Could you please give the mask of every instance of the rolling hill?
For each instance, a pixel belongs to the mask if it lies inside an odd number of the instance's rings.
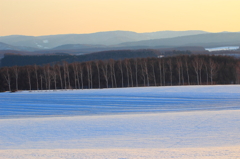
[[[147,33],[139,33],[128,31],[109,31],[107,32],[100,32],[88,34],[66,34],[58,35],[36,36],[30,36],[16,35],[6,36],[0,37],[0,42],[2,42],[10,45],[31,47],[41,49],[50,49],[61,45],[72,44],[78,44],[101,45],[116,45],[120,43],[135,41],[144,40],[156,39],[167,38],[190,35],[203,34],[207,33],[208,32],[200,31],[163,31]]]
[[[240,44],[240,32],[235,32],[231,33],[226,32],[222,33],[213,33],[194,35],[184,36],[178,37],[161,39],[147,40],[140,41],[134,42],[130,42],[119,44],[122,46],[147,46],[151,47],[156,46],[174,47],[179,46],[196,46],[209,47],[228,46],[228,45],[239,46]]]

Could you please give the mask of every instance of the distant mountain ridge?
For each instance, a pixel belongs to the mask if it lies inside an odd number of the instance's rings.
[[[36,36],[28,36],[18,35],[4,36],[0,37],[0,42],[2,42],[10,45],[32,47],[38,49],[50,49],[61,45],[72,44],[77,44],[100,45],[116,45],[120,43],[130,42],[144,40],[158,39],[167,38],[190,35],[205,34],[209,32],[194,30],[190,30],[192,31],[162,31],[146,33],[139,33],[128,31],[115,31],[101,32],[86,34],[66,34],[58,35]]]
[[[24,46],[15,46],[0,42],[0,50],[9,50],[24,51],[34,51],[38,49]]]
[[[28,36],[14,35],[10,36],[0,37],[0,41],[3,40],[7,42],[16,44],[16,45],[0,42],[0,52],[2,51],[6,53],[13,53],[13,51],[22,51],[28,54],[45,54],[66,53],[78,55],[86,54],[96,52],[112,50],[126,50],[149,49],[168,49],[198,51],[205,51],[204,48],[218,47],[229,46],[240,46],[240,32],[232,32],[210,33],[205,32],[201,31],[184,31],[180,32],[170,31],[166,31],[150,33],[139,33],[124,31],[115,31],[111,32],[102,32],[90,34],[83,34],[55,35],[35,37]],[[121,42],[122,43],[118,44],[110,45],[98,44],[101,43],[107,43],[106,41],[110,39],[111,43]],[[88,42],[92,42],[94,44],[85,44]],[[34,47],[28,47],[23,44],[31,46],[36,46]],[[128,40],[133,40],[129,42],[122,42]],[[142,39],[152,39],[150,40],[140,40]],[[17,44],[22,44],[21,46],[17,46]],[[163,37],[156,39],[154,39],[158,37]],[[82,43],[78,42],[82,40]],[[167,38],[162,38],[164,37],[169,37]],[[62,43],[62,45],[58,45]]]
[[[226,46],[230,45],[240,46],[240,32],[224,32],[222,33],[212,33],[195,35],[191,35],[178,37],[161,39],[147,40],[140,41],[134,42],[128,42],[120,44],[120,46],[146,46],[150,47],[157,46],[173,47],[180,46],[196,46],[209,47]]]

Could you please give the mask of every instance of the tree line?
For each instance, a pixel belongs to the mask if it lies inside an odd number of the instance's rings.
[[[50,54],[36,55],[27,55],[9,54],[5,54],[3,59],[1,61],[1,66],[6,66],[8,67],[16,65],[19,66],[32,65],[36,64],[37,65],[51,64],[51,65],[59,62],[60,61],[65,61],[69,63],[78,62],[82,62],[98,60],[104,60],[113,59],[115,60],[129,58],[138,58],[153,57],[157,57],[158,54],[160,54],[160,51],[151,49],[142,49],[140,50],[114,50],[92,53],[80,55],[74,55],[63,53]]]
[[[77,62],[69,63],[65,61],[60,63],[57,63],[52,65],[48,64],[40,66],[39,65],[19,66],[6,67],[0,68],[0,91],[32,90],[68,89],[81,89],[104,88],[131,87],[154,86],[190,85],[236,84],[240,84],[240,60],[232,57],[224,56],[196,55],[182,55],[178,56],[158,58],[153,57],[149,58],[136,58],[116,60],[111,59],[103,61],[99,60],[84,62]]]

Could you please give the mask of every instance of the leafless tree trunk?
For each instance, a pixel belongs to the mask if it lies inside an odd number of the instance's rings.
[[[75,90],[76,89],[78,88],[77,83],[77,71],[75,67],[76,63],[71,63],[73,64],[69,64],[72,66],[73,72],[74,86]]]
[[[141,70],[143,81],[144,86],[146,86],[146,80],[145,73],[144,60],[141,60],[140,62]]]
[[[121,77],[122,87],[124,87],[123,77],[123,73],[122,60],[119,60],[118,66],[121,73]]]
[[[57,76],[56,67],[54,67],[53,70],[50,71],[50,75],[52,76],[54,83],[54,88],[56,91],[57,87]]]
[[[16,84],[16,90],[18,90],[18,83],[19,71],[18,66],[14,66],[12,67],[14,72]]]
[[[167,62],[169,69],[170,73],[170,77],[171,87],[172,85],[172,62],[170,58]]]
[[[98,77],[98,82],[99,88],[101,88],[100,81],[100,74],[99,65],[99,61],[95,61],[96,67],[97,67]]]
[[[80,62],[79,66],[79,70],[81,81],[81,87],[83,90],[84,85],[83,87],[83,68]]]
[[[9,72],[9,68],[4,69],[6,70],[4,76],[5,79],[8,85],[9,89],[10,92],[11,90],[11,77]]]
[[[136,80],[135,78],[136,82],[136,87],[138,87],[138,59],[136,59],[138,58],[134,59],[135,73],[135,76]]]
[[[61,89],[65,88],[63,86],[62,74],[61,69],[61,68],[58,63],[57,65],[56,63],[56,70],[58,74],[60,82]]]
[[[64,77],[65,89],[69,88],[70,89],[71,88],[70,84],[70,80],[69,73],[68,63],[64,61],[63,63]]]
[[[110,59],[109,62],[110,72],[111,82],[112,88],[115,87],[114,84],[115,86],[114,81],[114,60]]]
[[[47,90],[48,88],[48,83],[47,70],[46,66],[44,66],[43,70],[44,76],[45,86]]]
[[[127,87],[129,87],[130,83],[129,78],[129,74],[128,63],[129,63],[128,59],[125,59],[124,62],[126,69],[127,76],[127,80],[128,84]]]
[[[113,70],[113,74],[115,85],[116,88],[117,86],[116,76],[115,69],[115,60],[113,64],[112,63],[113,67],[112,66]]]
[[[67,72],[66,74],[67,70],[66,72],[66,66],[64,65],[66,65],[64,61],[63,63],[63,69],[64,83],[64,88],[67,89],[67,79],[66,81],[67,77]]]
[[[127,65],[129,72],[131,84],[132,88],[133,86],[133,75],[132,70],[131,63],[132,62],[128,61],[128,65]]]
[[[154,85],[155,87],[156,85],[156,81],[155,68],[154,64],[155,64],[153,60],[151,63],[153,73]]]
[[[236,73],[237,77],[236,75],[236,84],[240,84],[240,60],[239,62],[237,62]]]
[[[38,79],[38,67],[35,63],[34,67],[34,71],[36,80],[37,90],[39,90]]]
[[[209,73],[208,68],[208,63],[206,61],[203,63],[206,73],[206,80],[207,86],[209,84],[208,82],[209,76],[209,75],[208,71]]]
[[[213,84],[213,79],[216,74],[218,70],[218,67],[216,63],[211,59],[209,61],[210,70],[208,71],[210,71],[210,75],[211,85]]]
[[[199,61],[199,76],[200,80],[199,78],[200,84],[201,86],[202,82],[202,71],[203,63],[203,59],[200,58]]]
[[[198,57],[194,57],[194,61],[193,59],[192,64],[194,68],[194,70],[196,74],[197,80],[197,84],[199,85],[200,84],[199,79],[199,58]]]
[[[72,87],[71,88],[71,83],[69,71],[69,64],[67,62],[66,67],[68,80],[68,88],[71,89]]]
[[[162,78],[162,60],[160,59],[158,60],[159,72],[159,83],[160,81],[159,85],[162,86],[163,85]]]
[[[44,76],[40,75],[41,86],[41,90],[43,90],[43,77]]]
[[[163,65],[162,69],[163,67],[163,83],[164,87],[166,84],[165,80],[167,79],[165,78],[166,74],[165,63],[163,59],[162,63]]]
[[[147,59],[145,59],[143,60],[144,64],[144,68],[146,69],[144,69],[146,76],[147,82],[147,86],[149,86],[149,79],[148,66],[147,61],[148,63]]]
[[[182,62],[180,58],[178,57],[176,62],[177,66],[177,70],[179,79],[179,82],[178,82],[180,86],[181,82],[181,72]]]
[[[184,60],[185,62],[186,71],[187,73],[188,85],[190,85],[189,71],[189,70],[188,66],[189,68],[188,64],[188,60],[186,56]]]
[[[181,68],[182,80],[182,85],[186,84],[185,83],[184,76],[184,71],[183,64],[182,62]]]
[[[48,88],[50,91],[51,87],[51,76],[50,69],[50,65],[47,65],[47,75],[48,81],[47,79],[48,83]]]
[[[77,84],[77,86],[78,84],[77,89],[80,89],[80,85],[79,76],[79,69],[78,71],[79,68],[77,62],[75,66],[76,68],[76,72]]]
[[[106,87],[108,88],[108,77],[109,79],[108,74],[108,61],[105,61],[102,66],[103,75],[105,79],[106,83]]]
[[[79,82],[78,68],[78,64],[76,63],[72,63],[73,70],[74,76],[75,89],[78,89],[80,87]]]
[[[28,67],[27,69],[27,73],[29,86],[29,90],[33,90],[31,88],[31,71]]]
[[[92,87],[92,66],[91,62],[86,62],[86,66],[88,75],[88,88],[91,89]]]

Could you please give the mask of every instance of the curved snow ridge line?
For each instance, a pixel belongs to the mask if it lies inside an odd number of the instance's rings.
[[[1,116],[25,114],[35,115],[70,115],[75,114],[80,115],[85,114],[116,113],[141,112],[155,112],[175,111],[208,110],[240,109],[240,85],[235,85],[233,86],[214,86],[192,87],[188,86],[174,87],[157,87],[135,88],[98,89],[94,90],[81,90],[54,92],[49,93],[47,92],[40,92],[42,93],[34,92],[26,93],[22,92],[18,93],[5,93],[1,94],[0,99],[1,103],[0,112]]]

